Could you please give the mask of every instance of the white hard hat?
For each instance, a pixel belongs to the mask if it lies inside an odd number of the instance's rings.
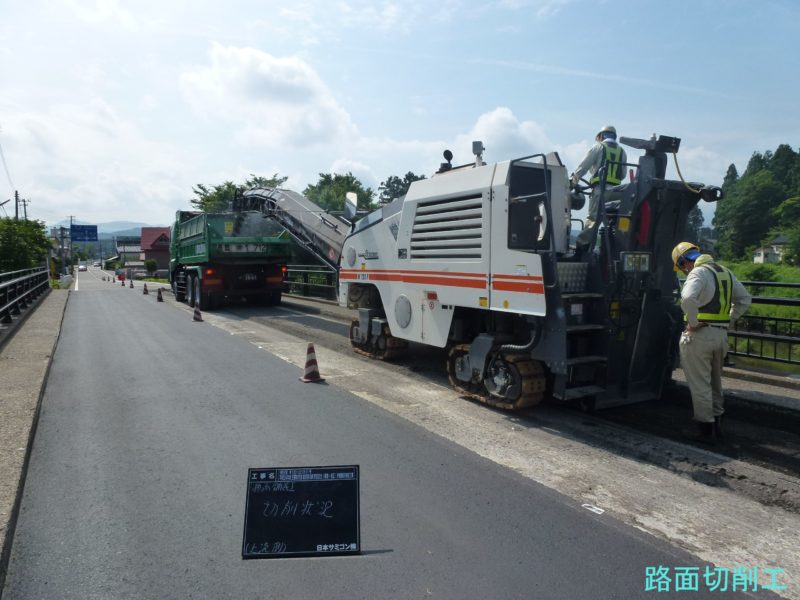
[[[596,136],[597,137],[598,137],[605,133],[609,133],[613,134],[614,138],[616,138],[617,134],[615,127],[610,125],[607,125],[600,129]]]

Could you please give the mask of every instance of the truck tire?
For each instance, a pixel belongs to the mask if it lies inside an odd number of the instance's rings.
[[[203,293],[201,287],[202,289],[201,281],[199,277],[195,277],[193,283],[193,290],[194,288],[193,296],[195,304],[200,310],[207,310],[210,305],[208,294]]]
[[[176,301],[183,301],[185,298],[185,293],[181,293],[178,288],[177,278],[173,277],[171,284],[172,291]]]
[[[186,298],[187,304],[191,307],[195,307],[195,298],[194,294],[195,290],[194,285],[194,281],[195,277],[191,276],[187,276],[186,281]]]

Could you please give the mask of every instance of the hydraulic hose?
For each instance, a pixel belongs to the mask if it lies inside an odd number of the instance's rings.
[[[678,175],[680,179],[688,190],[696,194],[700,194],[702,190],[691,187],[684,179],[682,175],[678,164],[677,157],[677,153],[673,151],[672,155],[673,155],[674,162]]]
[[[505,344],[500,346],[498,350],[499,353],[510,352],[528,352],[538,345],[541,338],[542,330],[542,326],[541,319],[537,318],[534,322],[534,330],[531,339],[527,343],[523,345]]]

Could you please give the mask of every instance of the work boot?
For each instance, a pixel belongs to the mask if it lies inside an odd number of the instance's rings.
[[[690,427],[685,428],[682,432],[682,436],[690,440],[708,444],[716,444],[715,423],[711,422],[707,423],[694,421]]]
[[[722,428],[723,415],[719,415],[714,417],[714,433],[716,438],[721,439],[723,438],[723,426]]]

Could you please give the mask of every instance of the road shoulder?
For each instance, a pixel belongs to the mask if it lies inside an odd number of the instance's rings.
[[[69,290],[52,290],[28,318],[24,327],[19,329],[0,352],[0,371],[3,375],[3,384],[0,388],[0,591],[4,583],[25,474],[32,445],[42,397],[56,343],[58,339],[69,294]]]

